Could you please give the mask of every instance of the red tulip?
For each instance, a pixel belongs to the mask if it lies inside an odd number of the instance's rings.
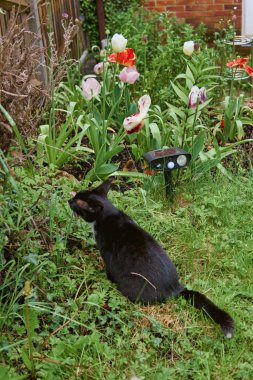
[[[133,49],[131,48],[127,48],[123,51],[118,53],[113,53],[109,55],[108,60],[110,62],[117,62],[127,67],[130,67],[135,65],[136,57]]]
[[[253,69],[249,66],[246,65],[246,63],[248,60],[248,58],[246,57],[242,58],[226,63],[227,67],[231,68],[233,67],[237,67],[245,69],[245,70],[249,76],[253,77]]]

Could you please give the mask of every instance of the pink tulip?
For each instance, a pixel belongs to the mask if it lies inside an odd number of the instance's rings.
[[[82,83],[82,88],[84,95],[87,100],[91,100],[92,98],[97,96],[100,92],[101,88],[101,86],[98,81],[94,78],[88,78],[87,80],[83,80]]]
[[[108,62],[101,62],[97,63],[94,67],[93,70],[97,75],[102,74],[107,63]]]
[[[120,80],[125,83],[131,84],[135,83],[136,79],[137,81],[140,75],[136,69],[134,65],[133,67],[124,67],[122,71],[120,72],[119,77]]]
[[[198,86],[193,86],[189,95],[189,105],[191,108],[195,108],[197,104],[198,99],[200,104],[205,102],[206,100],[206,91],[205,87],[203,87],[200,89],[199,90]]]
[[[149,95],[144,95],[139,99],[138,103],[138,107],[140,112],[132,115],[124,119],[123,125],[125,130],[127,134],[131,134],[135,132],[139,132],[142,127],[143,126],[145,117],[146,117],[149,110],[151,104],[151,100]]]

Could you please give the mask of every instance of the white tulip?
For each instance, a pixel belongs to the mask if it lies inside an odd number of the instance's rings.
[[[194,48],[194,41],[188,41],[184,43],[183,47],[183,51],[185,55],[190,56],[193,54]]]
[[[124,51],[126,47],[127,41],[122,34],[119,34],[115,33],[111,40],[112,50],[116,53],[118,53]]]

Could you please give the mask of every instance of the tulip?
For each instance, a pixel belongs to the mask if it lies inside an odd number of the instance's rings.
[[[227,63],[226,66],[230,68],[236,67],[241,68],[242,68],[246,71],[249,76],[253,77],[253,69],[249,66],[246,65],[246,63],[248,60],[248,58],[246,57],[238,59]]]
[[[139,113],[134,114],[124,119],[123,125],[125,130],[127,134],[131,134],[135,132],[139,132],[142,127],[144,123],[144,120],[148,113],[151,104],[151,100],[149,95],[144,95],[139,99],[138,104]]]
[[[198,99],[200,104],[205,102],[206,100],[206,91],[205,87],[203,87],[200,89],[199,90],[198,86],[193,86],[189,95],[189,105],[191,108],[195,108],[197,104]]]
[[[131,48],[126,48],[125,50],[119,53],[113,53],[109,55],[108,60],[108,61],[113,63],[116,62],[123,65],[127,67],[130,67],[135,66],[136,57],[133,49]]]
[[[183,47],[183,51],[185,55],[190,56],[193,54],[194,48],[194,41],[188,41],[184,43]]]
[[[125,83],[131,84],[135,83],[136,79],[137,81],[140,75],[136,69],[134,65],[133,67],[124,67],[122,71],[120,72],[119,77],[120,80]]]
[[[128,40],[124,38],[122,34],[119,34],[115,33],[111,40],[112,50],[116,53],[118,53],[124,51],[126,47],[127,41]]]
[[[83,80],[82,83],[82,88],[84,95],[87,100],[91,100],[92,98],[97,96],[100,92],[101,88],[101,86],[98,81],[94,78],[88,78],[87,80]]]
[[[100,62],[96,64],[93,69],[94,73],[98,75],[103,73],[105,65],[108,63],[106,62]]]

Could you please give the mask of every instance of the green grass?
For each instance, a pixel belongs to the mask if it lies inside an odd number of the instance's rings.
[[[1,339],[0,346],[1,353],[0,378],[13,380],[31,378],[46,379],[129,379],[135,375],[144,380],[185,379],[253,379],[252,285],[253,217],[253,177],[235,175],[232,182],[223,177],[206,177],[178,188],[172,209],[157,193],[152,194],[152,183],[137,187],[123,193],[111,191],[110,197],[114,204],[128,213],[163,245],[176,265],[182,281],[191,288],[203,292],[232,315],[235,321],[235,337],[229,341],[224,338],[220,329],[182,299],[169,300],[165,305],[157,305],[146,308],[129,303],[107,279],[89,227],[85,222],[73,218],[67,203],[70,191],[82,189],[82,183],[44,173],[34,175],[23,169],[16,169],[18,191],[13,191],[8,182],[3,183],[4,194],[0,195],[1,240],[1,266],[0,295],[2,303],[0,314]],[[31,281],[31,290],[27,297],[24,293],[24,281]]]

